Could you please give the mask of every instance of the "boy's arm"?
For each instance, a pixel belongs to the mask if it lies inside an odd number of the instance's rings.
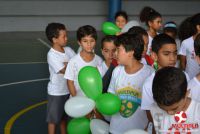
[[[64,66],[65,64],[64,68],[59,71],[60,74],[65,74],[65,71],[67,66],[67,62],[64,62]]]
[[[149,122],[148,125],[151,121],[152,123],[152,134],[156,134],[156,132],[154,126],[153,119],[151,115],[150,110],[146,110],[146,114]]]
[[[182,70],[185,70],[186,64],[186,56],[182,55],[180,55],[180,66]]]
[[[76,96],[76,90],[74,85],[74,81],[67,79],[67,84],[69,91],[71,95],[72,96]]]

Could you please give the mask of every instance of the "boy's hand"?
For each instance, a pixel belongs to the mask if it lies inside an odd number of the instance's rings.
[[[67,66],[68,62],[63,62],[64,65]]]

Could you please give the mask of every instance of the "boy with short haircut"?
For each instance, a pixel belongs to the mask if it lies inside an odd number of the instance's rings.
[[[153,118],[154,126],[157,133],[161,134],[172,133],[176,133],[180,134],[184,133],[188,134],[192,133],[193,134],[198,134],[200,133],[199,129],[200,117],[200,103],[190,99],[188,96],[189,94],[189,90],[187,90],[187,80],[185,75],[183,71],[180,69],[173,67],[166,67],[157,71],[154,78],[153,83],[153,97],[156,103],[152,107],[150,111]]]
[[[66,80],[67,78],[67,83],[71,96],[85,96],[79,85],[78,80],[78,74],[81,69],[86,66],[92,66],[96,67],[102,63],[102,59],[98,56],[95,54],[93,50],[96,44],[97,37],[97,33],[95,28],[89,25],[85,25],[85,26],[80,27],[77,32],[77,37],[78,43],[82,48],[82,50],[75,56],[69,61],[64,77]]]
[[[174,39],[168,35],[164,34],[159,34],[153,39],[152,44],[152,49],[151,54],[152,58],[157,65],[157,70],[158,70],[164,67],[171,66],[175,67],[177,60],[177,47],[176,43]],[[146,79],[143,85],[142,96],[142,98],[141,109],[146,110],[149,121],[150,122],[152,122],[152,119],[150,115],[150,111],[149,111],[154,102],[152,90],[152,86],[154,75],[155,77],[155,72],[154,72]],[[189,82],[189,78],[187,74],[186,73],[187,79]],[[151,123],[150,124],[151,127]],[[149,131],[151,131],[150,129]]]
[[[139,38],[132,35],[124,34],[123,34],[119,36],[116,43],[117,47],[117,60],[119,64],[114,70],[112,76],[108,92],[118,95],[122,102],[122,104],[120,112],[114,115],[112,115],[110,123],[110,132],[113,134],[122,134],[128,130],[137,128],[138,129],[143,129],[146,127],[147,123],[147,118],[145,112],[141,110],[140,106],[141,102],[141,96],[142,86],[147,76],[148,77],[153,71],[153,70],[150,66],[144,65],[140,62],[142,55],[143,50],[144,48],[143,41]]]
[[[197,101],[200,102],[200,96],[199,98],[200,94],[200,71],[194,78],[189,81],[188,85],[188,89],[190,89],[191,97],[192,98]],[[198,64],[200,65],[200,34],[198,34],[195,39],[194,41],[194,45],[195,55],[196,55],[195,57]]]
[[[135,34],[144,41],[144,49],[142,55],[141,63],[146,64],[151,66],[153,65],[153,61],[151,57],[145,53],[147,53],[148,43],[149,45],[149,39],[148,34],[146,30],[139,26],[134,26],[130,28],[127,33],[130,34]]]
[[[75,55],[74,51],[70,48],[69,47],[65,47],[67,42],[67,36],[66,29],[64,25],[59,23],[50,23],[46,28],[46,35],[48,39],[52,44],[52,48],[49,51],[47,55],[47,60],[49,67],[50,77],[50,81],[48,84],[48,95],[47,112],[48,132],[50,134],[55,134],[56,132],[56,126],[59,125],[61,134],[65,134],[66,132],[66,118],[67,116],[64,111],[64,105],[66,101],[69,97],[69,93],[68,89],[66,85],[66,81],[63,76],[64,76],[65,70],[68,62],[70,58],[71,58]]]

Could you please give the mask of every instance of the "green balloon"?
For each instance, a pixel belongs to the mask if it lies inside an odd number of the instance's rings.
[[[97,97],[102,94],[102,79],[100,74],[96,67],[88,66],[86,66],[82,68],[79,72],[78,77],[78,81],[81,88],[87,97],[92,98],[90,99],[96,100]]]
[[[118,112],[119,112],[119,111],[121,107],[121,101],[119,97],[113,94],[109,93],[106,93],[101,95],[97,98],[96,103],[96,107],[100,113],[101,112],[103,114],[108,115],[112,115]]]
[[[84,117],[80,118],[75,118],[71,120],[68,124],[67,129],[68,134],[90,134],[90,120]]]
[[[102,30],[104,34],[109,35],[117,35],[115,34],[121,31],[120,28],[119,28],[114,24],[111,22],[104,22],[102,26]]]

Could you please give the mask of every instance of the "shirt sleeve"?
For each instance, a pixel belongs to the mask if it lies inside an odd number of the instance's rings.
[[[74,65],[75,63],[71,60],[70,60],[66,68],[65,75],[64,73],[64,78],[67,79],[74,81],[75,79],[75,74]]]
[[[118,68],[115,68],[112,74],[111,80],[108,88],[108,92],[115,94],[115,90],[117,89],[115,89],[116,83],[116,72]]]
[[[60,58],[54,55],[50,54],[47,56],[47,61],[50,67],[57,73],[64,68],[65,65],[64,64],[60,59]]]
[[[150,110],[151,107],[154,102],[153,98],[152,87],[152,81],[147,79],[144,84],[142,90],[142,94],[141,109],[144,110]]]
[[[76,55],[76,54],[73,49],[72,49],[69,47],[67,47],[67,54],[69,55],[69,59],[70,59]]]
[[[179,50],[179,55],[187,56],[185,55],[187,54],[186,49],[187,47],[186,46],[187,44],[183,41],[181,44],[181,46]]]

